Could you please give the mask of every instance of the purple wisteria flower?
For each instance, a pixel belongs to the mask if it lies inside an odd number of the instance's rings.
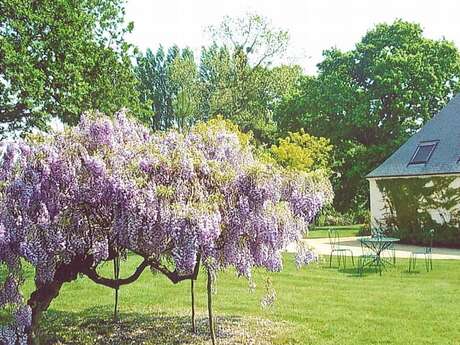
[[[303,244],[299,244],[297,248],[297,254],[296,252],[295,262],[297,269],[299,269],[303,266],[309,265],[309,264],[313,263],[318,262],[319,258],[318,256],[313,249],[307,247]]]
[[[30,323],[30,309],[26,307],[20,292],[22,281],[20,258],[35,266],[37,284],[46,284],[56,279],[59,268],[76,260],[86,260],[94,269],[100,262],[111,259],[115,250],[132,251],[144,257],[168,263],[180,275],[191,274],[199,257],[206,266],[214,271],[231,266],[241,275],[250,278],[254,267],[262,267],[274,272],[282,269],[282,251],[287,245],[300,239],[303,232],[316,214],[332,197],[330,183],[302,173],[289,172],[258,158],[249,140],[239,140],[245,136],[223,119],[197,125],[184,134],[174,130],[152,133],[121,111],[113,118],[95,114],[85,114],[78,126],[61,133],[55,133],[39,140],[9,144],[0,162],[0,265],[6,265],[8,279],[0,285],[0,306],[8,303],[15,306],[14,323],[0,330],[0,343],[21,342]],[[311,251],[299,252],[298,262],[304,264],[316,260]],[[275,295],[272,291],[266,301],[268,306]]]

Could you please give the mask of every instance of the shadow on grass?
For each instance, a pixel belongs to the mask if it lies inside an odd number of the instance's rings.
[[[352,266],[344,268],[342,265],[341,267],[335,266],[329,267],[329,265],[323,267],[323,269],[332,270],[342,274],[346,274],[350,277],[363,277],[373,275],[380,275],[378,268],[374,267],[375,266],[369,267],[364,267],[362,271],[363,272],[359,272],[358,268]],[[405,270],[399,271],[402,275],[407,276],[416,276],[420,274],[423,270],[412,270],[410,271],[406,268]],[[397,269],[397,268],[391,266],[386,268],[382,268],[382,276],[389,272],[389,271]]]
[[[79,312],[68,312],[53,310],[48,311],[42,323],[41,332],[41,340],[48,345],[66,344],[75,345],[109,345],[142,344],[159,345],[188,344],[209,344],[210,340],[207,317],[201,316],[196,318],[196,334],[191,332],[191,317],[184,315],[167,315],[163,313],[142,314],[133,312],[121,313],[117,322],[112,321],[112,311],[105,307],[95,307]],[[271,325],[261,323],[262,319],[256,321],[235,316],[223,316],[217,318],[216,336],[219,340],[219,344],[248,344],[255,339],[262,339],[261,344],[269,343],[263,341],[264,334],[269,334]]]
[[[402,271],[402,273],[409,276],[412,275],[417,275],[421,273],[421,271],[419,270],[411,270],[410,272],[407,268],[406,270]]]
[[[341,267],[335,266],[330,267],[328,266],[322,268],[329,270],[334,270],[339,273],[348,275],[350,277],[355,277],[359,278],[371,275],[379,275],[379,271],[378,268],[374,267],[364,267],[361,272],[360,272],[356,266],[349,265],[345,269],[342,265]],[[384,275],[387,270],[386,269],[382,269],[382,275]]]
[[[369,275],[373,275],[377,274],[378,276],[379,272],[378,269],[371,267],[367,267],[363,268],[361,272],[359,271],[357,267],[353,267],[347,268],[349,267],[342,269],[338,270],[340,271],[338,272],[349,275],[351,277],[359,277],[357,278],[364,277]],[[382,271],[383,275],[384,271]]]

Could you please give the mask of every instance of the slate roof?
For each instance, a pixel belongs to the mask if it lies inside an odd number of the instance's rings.
[[[426,175],[460,174],[460,92],[436,115],[429,121],[415,134],[383,163],[378,167],[366,176],[366,178],[389,177]],[[430,158],[427,163],[421,164],[409,164],[420,142],[438,140],[438,143]]]

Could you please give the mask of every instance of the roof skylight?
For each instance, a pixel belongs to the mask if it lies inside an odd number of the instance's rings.
[[[416,150],[409,163],[410,164],[423,164],[428,162],[432,155],[437,145],[438,141],[430,142],[421,142],[418,146]]]

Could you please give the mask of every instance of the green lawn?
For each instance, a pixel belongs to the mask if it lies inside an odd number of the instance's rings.
[[[254,293],[249,292],[246,279],[238,278],[230,271],[219,274],[215,302],[215,312],[220,318],[220,326],[240,330],[238,341],[230,337],[225,329],[220,331],[222,338],[219,344],[250,344],[249,339],[258,331],[256,344],[313,344],[317,345],[336,344],[437,344],[460,344],[460,261],[436,261],[433,272],[406,273],[407,260],[398,260],[397,267],[386,272],[381,276],[369,271],[362,277],[356,277],[352,271],[340,271],[328,268],[325,263],[296,270],[292,255],[286,255],[284,271],[271,275],[277,294],[275,306],[267,310],[260,307],[260,300],[264,293],[264,282],[268,274],[261,271],[255,273],[255,281],[258,285]],[[121,289],[121,323],[114,326],[110,321],[113,300],[112,291],[83,278],[66,285],[51,306],[45,319],[45,336],[49,344],[208,344],[205,320],[206,302],[204,273],[197,284],[197,306],[199,313],[199,335],[191,337],[189,331],[189,282],[172,285],[164,277],[145,272],[137,282]],[[132,270],[139,259],[132,256],[122,267],[124,271]],[[109,273],[111,266],[103,268]],[[269,338],[269,342],[261,341]]]
[[[353,225],[351,226],[336,226],[314,227],[310,229],[307,238],[327,238],[328,236],[328,230],[331,229],[337,229],[340,237],[352,237],[357,236],[362,226],[360,225]]]

